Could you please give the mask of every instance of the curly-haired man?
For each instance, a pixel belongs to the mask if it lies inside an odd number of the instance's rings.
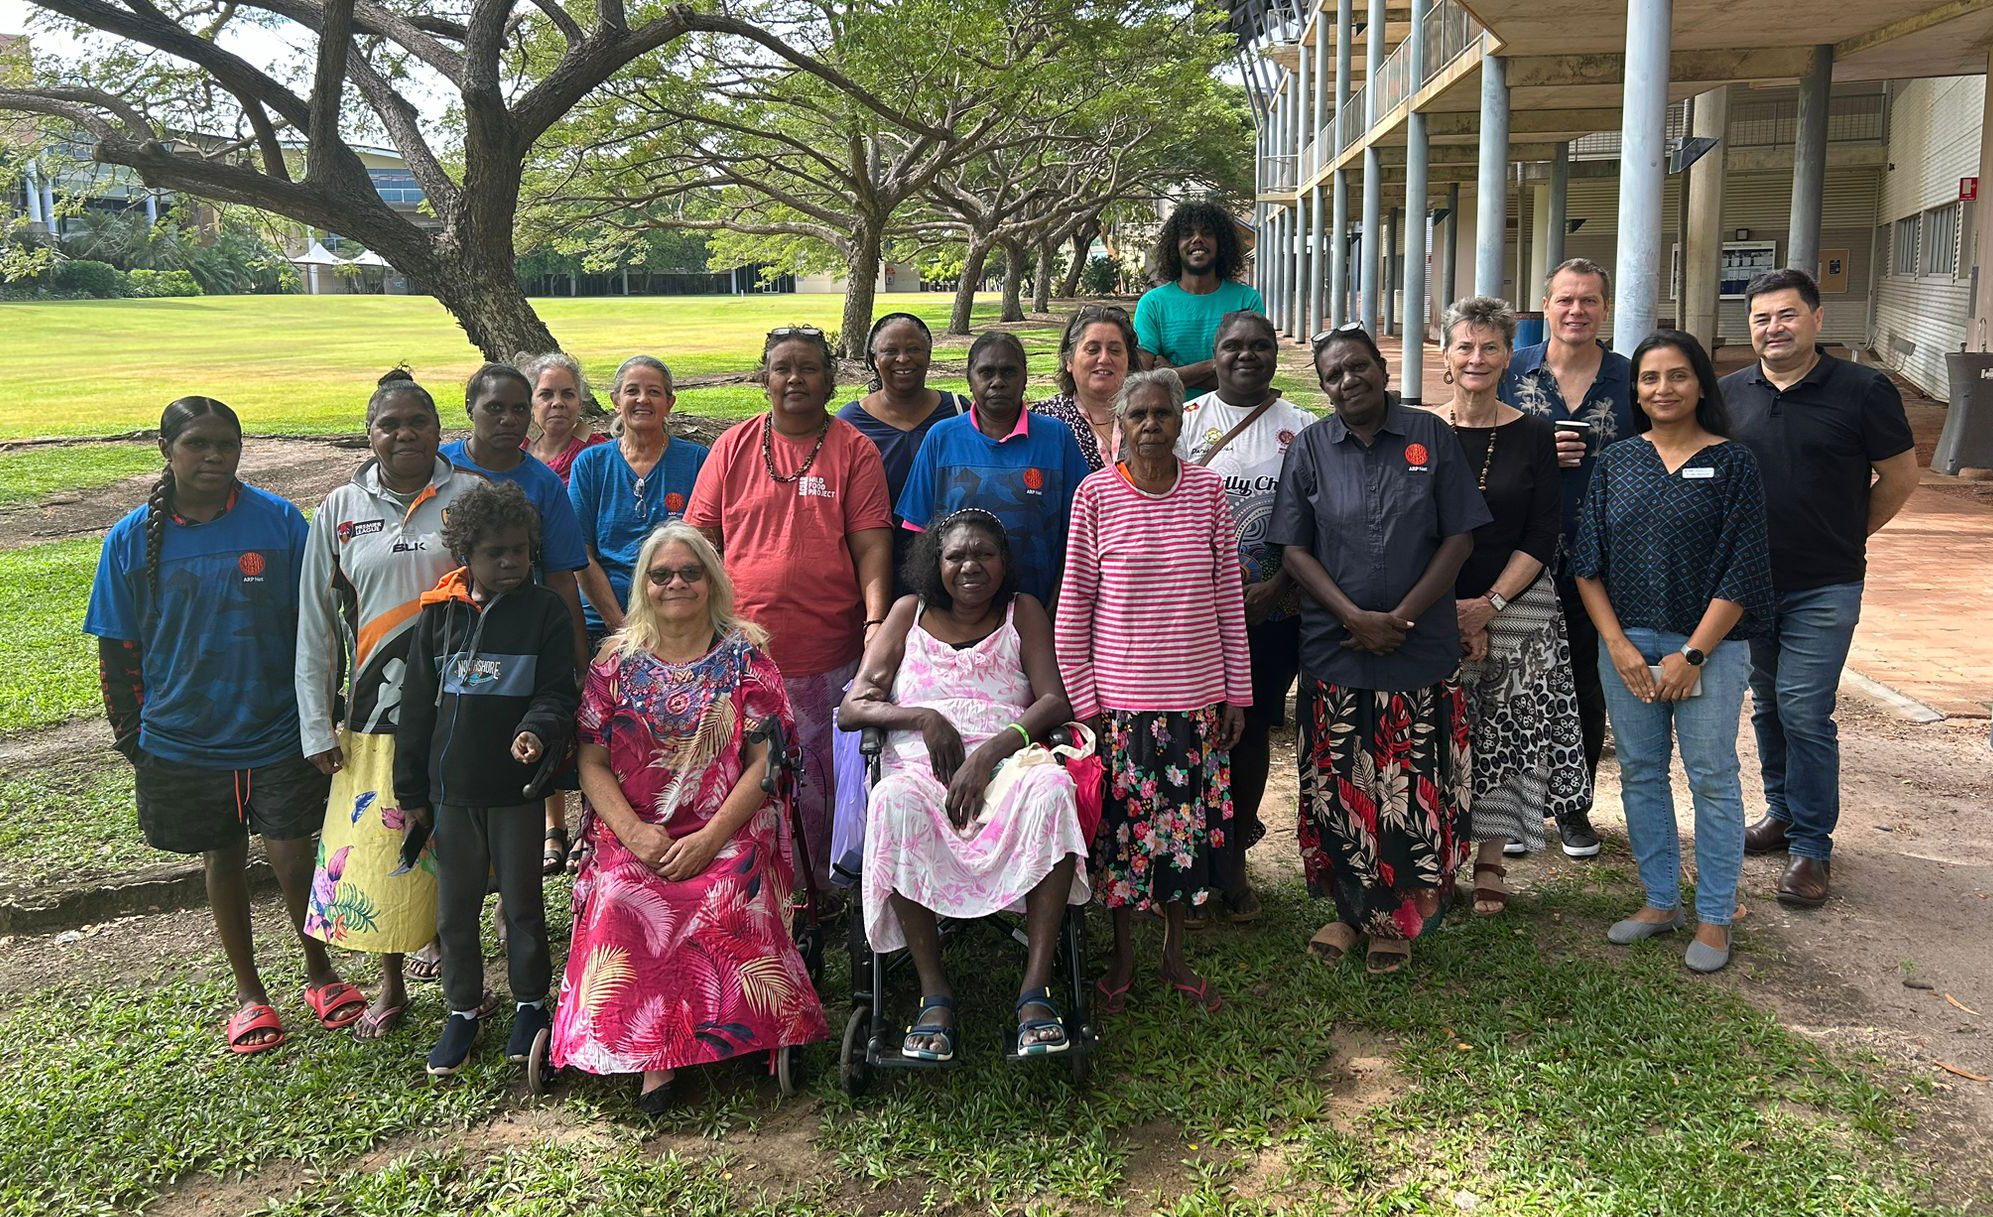
[[[1244,252],[1235,220],[1222,207],[1207,201],[1180,203],[1163,226],[1154,256],[1158,285],[1144,294],[1136,306],[1134,324],[1145,367],[1173,366],[1185,386],[1186,399],[1217,387],[1212,359],[1214,338],[1220,321],[1228,312],[1247,310],[1265,313],[1265,303],[1257,290],[1235,278],[1244,269]]]

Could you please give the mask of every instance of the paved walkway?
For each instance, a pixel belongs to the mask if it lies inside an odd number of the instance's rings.
[[[1864,609],[1847,668],[1949,717],[1987,718],[1993,697],[1993,484],[1968,482],[1924,469],[1921,484],[1902,513],[1871,540]],[[1944,408],[1899,379],[1922,461],[1927,466],[1943,419]],[[1424,358],[1423,402],[1431,407],[1449,400],[1436,347],[1429,344]],[[1729,348],[1719,353],[1719,371],[1726,373],[1750,359],[1748,348]],[[1386,337],[1378,343],[1393,370],[1400,368],[1400,341]],[[1306,349],[1288,343],[1283,353],[1296,371],[1306,368]]]

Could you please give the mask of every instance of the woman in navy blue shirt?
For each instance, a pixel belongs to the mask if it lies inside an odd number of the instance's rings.
[[[1677,742],[1694,800],[1698,930],[1684,960],[1691,970],[1710,973],[1725,966],[1743,856],[1743,814],[1735,736],[1751,663],[1746,640],[1769,625],[1772,602],[1764,498],[1756,461],[1745,445],[1728,439],[1728,420],[1711,360],[1693,336],[1664,329],[1641,342],[1631,359],[1635,404],[1651,423],[1650,432],[1607,446],[1595,464],[1570,564],[1589,615],[1599,634],[1602,680],[1618,754],[1628,833],[1646,895],[1646,907],[1611,927],[1608,940],[1621,945],[1681,929],[1686,921],[1679,899],[1680,859],[1669,773],[1670,753]]]

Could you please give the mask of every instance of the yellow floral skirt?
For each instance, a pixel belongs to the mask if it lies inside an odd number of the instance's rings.
[[[406,823],[393,792],[394,737],[390,735],[357,733],[342,729],[339,741],[346,764],[334,777],[319,844],[305,926],[306,932],[332,946],[380,954],[410,953],[432,942],[436,932],[436,864],[431,841],[412,868],[403,867],[400,857]]]

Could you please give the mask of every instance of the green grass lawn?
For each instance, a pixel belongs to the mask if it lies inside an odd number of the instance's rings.
[[[461,399],[461,384],[482,360],[444,309],[428,297],[278,296],[0,304],[0,377],[13,388],[0,410],[0,439],[34,436],[111,434],[156,426],[163,405],[181,394],[203,394],[227,401],[253,432],[325,433],[357,430],[365,400],[382,372],[405,361],[448,411]],[[842,297],[815,294],[736,297],[547,298],[534,303],[565,349],[576,355],[598,387],[605,389],[617,363],[635,352],[657,354],[680,377],[751,370],[767,329],[792,322],[837,327]],[[683,409],[744,416],[758,408],[759,392],[728,389],[684,395]],[[945,294],[880,296],[877,312],[911,310],[941,331],[952,300]],[[999,301],[992,295],[976,305],[975,326],[995,319]]]
[[[101,545],[101,539],[88,536],[0,553],[0,637],[5,639],[9,661],[0,668],[0,732],[52,724],[78,714],[101,713],[94,642],[80,632]]]
[[[40,436],[112,435],[154,427],[166,402],[185,394],[213,395],[235,407],[252,433],[321,434],[357,431],[366,399],[382,371],[406,361],[447,412],[457,410],[463,382],[482,360],[444,309],[427,297],[277,296],[0,304],[0,379],[13,390],[0,406],[0,440]],[[842,298],[828,294],[733,297],[546,298],[534,303],[560,342],[581,361],[599,390],[605,390],[617,364],[632,353],[652,353],[665,360],[679,377],[749,371],[757,364],[763,334],[774,326],[797,322],[836,327]],[[715,417],[741,418],[764,409],[764,397],[751,385],[682,391],[678,408]],[[1058,328],[1046,324],[1023,333],[1034,376],[1033,396],[1053,394]],[[952,300],[946,294],[879,296],[875,311],[912,311],[941,332]],[[978,330],[995,320],[1000,302],[990,295],[979,298],[972,323]],[[1321,408],[1314,385],[1276,381],[1303,405]],[[959,366],[965,352],[961,339],[945,340],[940,359]],[[0,496],[10,492],[19,474],[0,464]],[[965,392],[962,380],[938,374],[935,387]]]
[[[51,984],[0,1016],[13,1063],[0,1097],[0,1214],[131,1212],[181,1176],[239,1174],[272,1215],[596,1211],[610,1214],[855,1213],[1458,1214],[1463,1191],[1481,1212],[1509,1215],[1887,1217],[1964,1212],[1931,1200],[1931,1182],[1904,1142],[1912,1120],[1903,1095],[1929,1088],[1804,1039],[1723,987],[1683,972],[1677,942],[1605,948],[1603,926],[1639,899],[1618,843],[1606,860],[1495,920],[1456,915],[1398,977],[1365,977],[1358,961],[1327,969],[1300,949],[1322,914],[1293,881],[1264,884],[1267,918],[1254,930],[1217,929],[1193,939],[1193,955],[1228,1001],[1204,1018],[1144,978],[1126,1015],[1108,1021],[1091,1084],[1075,1091],[1061,1067],[1023,1068],[1002,1062],[1018,958],[987,934],[964,938],[949,957],[963,1012],[963,1068],[887,1079],[855,1102],[838,1089],[831,1045],[809,1048],[801,1124],[753,1068],[721,1066],[694,1071],[685,1110],[659,1125],[634,1112],[632,1080],[570,1076],[537,1112],[498,1051],[503,1025],[484,1038],[467,1073],[447,1084],[424,1084],[420,1060],[444,1015],[436,987],[418,984],[408,1023],[373,1047],[308,1025],[296,996],[295,953],[266,932],[265,971],[291,1030],[291,1043],[262,1057],[233,1059],[219,1045],[230,989],[216,958],[158,978]],[[299,1160],[324,1173],[297,1194],[294,1174],[258,1187],[257,1170]],[[1375,1093],[1353,1092],[1347,1059],[1370,1056]],[[564,883],[550,887],[549,924],[564,939],[568,917]],[[416,1139],[359,1168],[355,1155],[409,1133]],[[848,992],[841,953],[833,953],[823,992]],[[501,1138],[481,1126],[507,1111],[527,1122]],[[913,1001],[901,983],[891,1017],[905,1018]],[[1739,952],[1771,949],[1742,930]],[[778,1114],[790,1131],[757,1142]],[[1146,929],[1139,948],[1152,961],[1158,938]]]
[[[179,856],[155,850],[145,842],[134,813],[133,772],[120,758],[108,752],[86,768],[70,768],[52,774],[10,775],[0,780],[0,887],[28,888],[47,881],[76,882],[125,873],[145,865],[176,860]]]
[[[81,444],[58,446],[41,446],[0,453],[0,508],[40,500],[60,490],[85,491],[107,486],[137,474],[158,472],[163,462],[156,446],[150,443],[129,444]]]

